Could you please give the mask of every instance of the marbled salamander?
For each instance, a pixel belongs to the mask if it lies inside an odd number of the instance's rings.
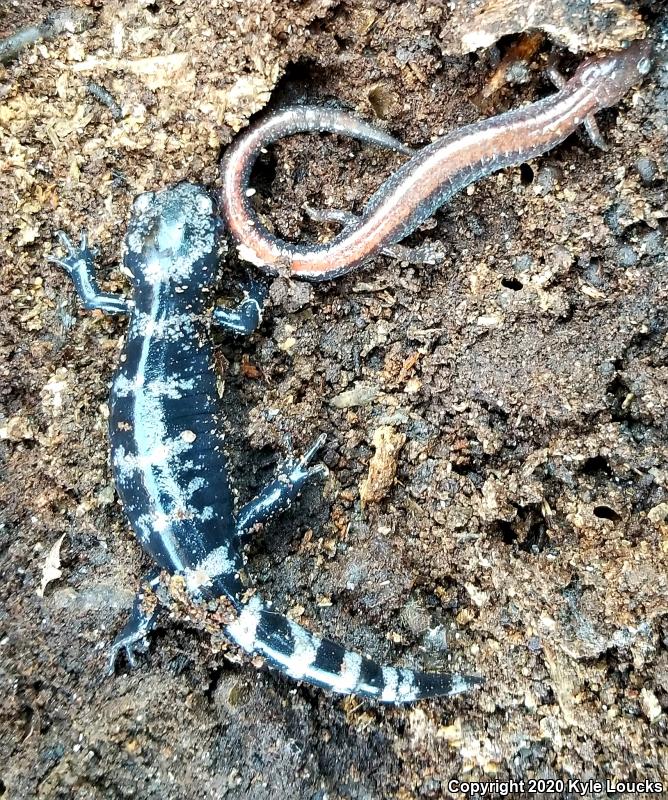
[[[210,330],[212,325],[249,335],[260,322],[263,291],[254,285],[235,311],[214,306],[219,260],[223,252],[222,225],[204,188],[183,182],[161,191],[144,193],[136,198],[124,243],[124,269],[133,283],[132,299],[101,292],[95,282],[93,256],[84,235],[77,249],[63,233],[58,234],[69,255],[55,261],[69,273],[85,308],[130,314],[129,330],[111,390],[109,430],[113,473],[116,487],[136,537],[160,570],[182,576],[190,596],[196,601],[224,596],[234,608],[233,620],[225,629],[226,636],[249,654],[260,654],[269,664],[290,677],[346,694],[357,694],[393,704],[426,697],[457,694],[482,683],[478,678],[384,667],[333,642],[319,638],[285,616],[269,610],[256,593],[251,596],[239,575],[243,567],[242,544],[254,527],[290,505],[307,481],[325,471],[323,466],[308,466],[324,441],[321,436],[300,460],[289,459],[281,468],[278,476],[235,515],[226,472],[220,407]],[[156,621],[159,609],[144,602],[147,589],[157,585],[158,571],[145,578],[129,620],[111,648],[110,670],[123,649],[131,665]]]

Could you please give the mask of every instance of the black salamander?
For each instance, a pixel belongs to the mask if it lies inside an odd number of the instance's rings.
[[[69,273],[85,308],[130,315],[129,330],[111,390],[109,428],[112,468],[116,487],[136,537],[160,570],[181,576],[194,602],[224,596],[235,610],[225,636],[249,654],[260,654],[268,664],[291,677],[344,694],[357,694],[388,703],[404,703],[427,697],[458,694],[482,683],[479,678],[384,667],[333,642],[319,638],[285,616],[272,611],[242,583],[243,544],[256,525],[290,506],[306,482],[326,471],[324,466],[309,466],[324,441],[320,436],[301,459],[290,459],[281,466],[278,476],[235,515],[227,477],[219,400],[210,330],[213,325],[241,334],[250,334],[260,323],[264,290],[258,285],[250,286],[242,303],[234,310],[214,306],[214,295],[223,248],[223,222],[216,216],[210,195],[198,185],[183,183],[161,191],[144,193],[136,198],[124,243],[124,269],[133,284],[132,299],[100,291],[95,280],[93,257],[84,235],[77,249],[61,231],[59,235],[68,255],[55,261]],[[157,569],[143,580],[129,620],[111,647],[110,671],[122,649],[132,666],[159,614],[155,603],[144,602],[159,576]]]

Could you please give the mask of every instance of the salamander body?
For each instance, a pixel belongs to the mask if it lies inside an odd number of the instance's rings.
[[[160,570],[183,577],[187,591],[195,602],[223,596],[234,611],[224,633],[247,653],[262,656],[269,665],[291,677],[342,693],[354,693],[393,704],[426,697],[456,694],[480,684],[480,678],[422,672],[382,666],[331,641],[317,637],[288,618],[271,610],[242,580],[243,544],[257,525],[290,506],[306,482],[324,471],[323,466],[309,466],[323,442],[321,436],[302,458],[285,461],[275,479],[235,514],[228,482],[223,443],[221,402],[216,386],[216,371],[210,333],[213,325],[248,335],[260,324],[263,290],[253,284],[236,310],[214,306],[224,231],[208,193],[197,185],[184,183],[156,192],[143,193],[135,201],[124,244],[124,270],[134,286],[131,298],[100,292],[95,280],[93,258],[85,237],[76,248],[62,232],[59,236],[69,255],[56,261],[71,277],[86,308],[130,315],[129,329],[111,391],[109,430],[113,475],[125,512],[140,544]],[[131,664],[157,619],[159,608],[147,599],[159,573],[153,572],[143,581],[129,621],[111,648],[110,669],[122,649]]]
[[[644,39],[619,52],[593,57],[584,61],[566,82],[553,68],[551,75],[560,91],[531,104],[452,131],[420,149],[379,187],[358,217],[340,211],[320,213],[317,217],[343,223],[345,228],[326,244],[294,244],[274,237],[260,221],[249,200],[248,189],[253,165],[262,149],[281,138],[303,132],[332,132],[405,152],[406,148],[388,135],[342,111],[317,107],[289,107],[257,121],[228,147],[221,165],[224,216],[242,258],[273,274],[282,273],[312,281],[328,280],[346,274],[381,252],[391,254],[397,243],[413,232],[455,194],[472,183],[499,170],[522,163],[552,149],[583,124],[597,146],[605,146],[592,115],[615,104],[650,71],[652,63],[652,43]]]

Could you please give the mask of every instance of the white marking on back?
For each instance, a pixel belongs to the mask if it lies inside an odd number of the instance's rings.
[[[383,667],[382,670],[384,686],[380,699],[384,702],[392,702],[396,700],[399,680],[399,675],[397,669],[390,667]]]
[[[140,471],[146,494],[154,504],[153,513],[158,520],[163,516],[169,521],[173,512],[187,510],[187,497],[178,475],[180,467],[177,457],[192,446],[181,438],[169,438],[162,396],[149,389],[140,390],[146,383],[147,365],[150,357],[152,340],[148,336],[143,339],[134,381],[126,381],[126,385],[134,383],[133,402],[131,418],[135,422],[133,432],[137,450],[136,454],[128,454],[120,447],[116,454],[115,463],[121,483],[127,483],[133,471]],[[185,566],[179,554],[179,547],[172,524],[165,524],[160,532],[162,543],[176,571],[184,571]],[[161,300],[160,295],[156,292],[150,314],[153,319],[157,319]],[[165,382],[155,381],[155,390],[163,390]]]
[[[418,689],[413,671],[408,669],[400,669],[399,674],[401,679],[396,694],[396,701],[401,702],[411,702],[418,698]]]
[[[249,602],[236,619],[228,625],[226,631],[232,640],[248,653],[253,653],[256,649],[256,633],[262,611],[262,604],[259,596],[253,596]]]
[[[201,572],[210,579],[229,574],[233,572],[235,567],[235,560],[231,558],[229,548],[227,542],[211,551],[209,554],[196,565],[195,570]]]
[[[168,317],[156,319],[146,312],[137,312],[133,317],[128,334],[129,338],[139,338],[150,337],[156,339],[164,339],[168,341],[177,341],[181,338],[189,339],[195,335],[195,331],[192,314],[173,314]]]
[[[192,479],[189,483],[186,491],[189,497],[191,497],[198,490],[202,488],[206,485],[206,480],[201,477],[197,477]]]
[[[467,679],[460,675],[451,675],[451,687],[448,695],[453,695],[461,693],[467,691],[471,688],[471,684],[467,680]]]
[[[294,678],[299,679],[306,675],[315,660],[321,643],[320,639],[309,632],[292,620],[288,619],[289,626],[293,637],[294,647],[292,654],[287,657],[286,666],[287,674]]]
[[[362,664],[363,660],[361,655],[348,651],[344,656],[341,668],[341,678],[345,683],[346,691],[351,691],[357,687],[359,682]]]

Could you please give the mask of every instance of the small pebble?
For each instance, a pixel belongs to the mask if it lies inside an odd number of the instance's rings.
[[[302,282],[289,280],[281,278],[277,278],[272,283],[269,291],[271,300],[274,305],[284,307],[288,312],[293,313],[311,304],[313,297],[313,290],[310,284]]]
[[[531,72],[527,64],[523,61],[518,60],[509,65],[506,71],[506,80],[510,85],[525,84],[531,80]]]
[[[655,78],[657,85],[664,89],[668,88],[668,66],[662,63],[659,64],[655,74]]]
[[[544,196],[553,191],[560,178],[560,169],[554,165],[548,163],[542,166],[539,170],[533,184],[533,190],[536,195],[540,196]]]
[[[605,279],[600,266],[598,259],[591,259],[590,254],[583,254],[578,260],[578,265],[582,270],[582,275],[592,287],[600,288],[605,285]]]
[[[532,258],[529,254],[523,254],[514,259],[513,263],[513,267],[516,272],[521,273],[530,270],[533,266],[534,262]]]
[[[629,245],[622,245],[617,249],[616,258],[618,265],[622,267],[631,267],[638,263],[638,257],[633,248]]]
[[[607,225],[614,234],[621,234],[628,225],[633,217],[631,210],[628,204],[624,202],[613,204],[604,214],[604,219]]]
[[[484,234],[486,229],[483,221],[478,215],[472,214],[468,217],[467,222],[469,229],[474,236],[479,237]]]
[[[640,695],[642,709],[649,721],[652,722],[658,720],[662,713],[662,708],[655,694],[650,690],[646,688],[642,688]]]
[[[649,186],[658,177],[658,167],[655,161],[647,157],[641,157],[636,162],[635,166],[642,181]]]
[[[664,239],[662,232],[658,230],[650,230],[642,237],[642,245],[646,254],[649,256],[658,256],[663,254],[665,246]]]
[[[369,405],[377,396],[379,392],[378,387],[361,383],[356,385],[353,389],[345,391],[335,396],[330,400],[330,404],[335,407],[341,409]]]

